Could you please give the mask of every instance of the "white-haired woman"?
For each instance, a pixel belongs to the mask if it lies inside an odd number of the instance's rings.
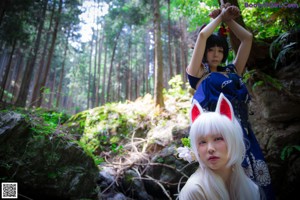
[[[221,92],[217,105],[216,112],[203,112],[201,107],[196,101],[192,109],[192,123],[190,131],[191,148],[194,153],[195,157],[199,163],[199,168],[188,180],[182,189],[179,195],[179,200],[256,200],[263,199],[263,194],[260,190],[258,185],[255,183],[246,175],[244,170],[241,165],[243,161],[246,151],[244,143],[243,134],[241,127],[235,118],[231,104]]]

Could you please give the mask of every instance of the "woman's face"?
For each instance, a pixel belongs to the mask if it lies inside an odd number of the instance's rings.
[[[216,69],[218,65],[220,65],[222,61],[224,55],[223,52],[224,51],[222,47],[215,46],[215,47],[208,48],[207,51],[207,56],[206,54],[207,61],[212,70]]]
[[[226,165],[229,159],[228,157],[228,153],[227,144],[221,134],[210,134],[204,137],[200,137],[198,141],[198,151],[200,158],[204,163],[207,166],[212,170],[217,171],[217,170],[221,170],[226,168]]]

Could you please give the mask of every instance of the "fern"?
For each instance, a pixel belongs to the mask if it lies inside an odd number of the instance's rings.
[[[245,73],[243,77],[243,81],[246,82],[248,81],[255,76],[256,76],[256,80],[252,86],[253,91],[257,86],[261,86],[265,84],[269,84],[273,87],[280,91],[283,89],[283,84],[277,79],[267,74],[262,72],[255,69],[250,71],[249,71]]]
[[[274,69],[277,69],[280,63],[285,64],[287,59],[299,52],[297,49],[298,42],[295,42],[289,41],[290,35],[291,37],[291,32],[287,32],[280,35],[280,36],[271,43],[269,50],[270,57],[275,61],[275,64]]]
[[[274,52],[275,52],[279,49],[280,49],[283,43],[286,42],[286,41],[290,34],[291,33],[287,32],[280,35],[280,36],[271,43],[269,50],[270,57],[274,60],[275,60]]]
[[[293,51],[294,47],[296,47],[297,42],[292,42],[294,43],[291,43],[287,45],[284,46],[278,55],[275,61],[275,65],[274,67],[276,70],[280,60],[281,63],[285,63],[286,61],[286,57],[288,53],[293,52],[292,49]],[[292,53],[291,53],[292,55],[294,54]]]
[[[297,150],[299,153],[300,149],[300,146],[298,145],[288,145],[290,146],[285,146],[282,151],[281,154],[281,156],[280,156],[282,160],[284,160],[289,157],[291,156],[291,154],[295,151],[293,150]]]

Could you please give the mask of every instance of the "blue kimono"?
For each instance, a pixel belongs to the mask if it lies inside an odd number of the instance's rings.
[[[275,199],[272,189],[270,175],[261,149],[248,121],[248,105],[250,98],[248,91],[240,76],[236,73],[235,66],[232,64],[225,67],[218,67],[218,71],[226,73],[211,72],[208,65],[206,63],[204,68],[205,72],[202,81],[196,90],[196,88],[196,87],[201,78],[194,77],[188,74],[188,79],[192,88],[194,88],[196,91],[194,97],[205,110],[211,111],[215,111],[216,105],[221,91],[231,103],[233,107],[235,115],[242,127],[245,141],[246,151],[246,155],[242,165],[247,175],[263,189],[267,200],[271,200]]]

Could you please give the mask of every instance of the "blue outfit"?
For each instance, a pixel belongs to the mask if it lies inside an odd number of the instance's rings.
[[[221,91],[231,103],[233,107],[235,115],[242,127],[245,140],[246,151],[246,155],[242,165],[247,175],[263,189],[267,200],[271,200],[275,199],[272,189],[270,175],[261,149],[248,121],[248,102],[251,100],[247,89],[240,76],[236,72],[235,66],[231,64],[225,67],[218,67],[218,72],[212,72],[207,64],[204,64],[204,70],[205,72],[201,83],[196,90],[196,87],[201,78],[194,77],[188,74],[187,74],[191,87],[195,89],[194,100],[198,101],[202,108],[208,111],[214,111]],[[219,73],[219,72],[224,72],[227,74]]]

